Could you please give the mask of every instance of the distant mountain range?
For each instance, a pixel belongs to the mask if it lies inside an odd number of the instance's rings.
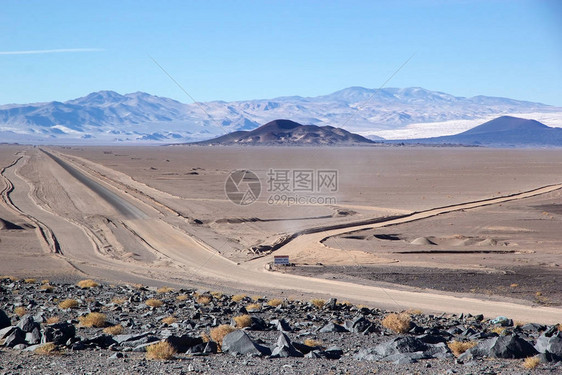
[[[482,124],[459,134],[448,136],[418,139],[410,139],[396,142],[430,144],[445,144],[487,146],[502,147],[542,147],[546,146],[555,147],[562,147],[562,128],[553,128],[534,120],[530,120],[509,116],[502,116]]]
[[[302,125],[293,121],[281,119],[272,121],[251,131],[237,131],[207,141],[197,142],[201,145],[353,145],[370,144],[375,143],[371,140],[340,128],[328,126]]]
[[[398,88],[370,89],[359,87],[352,87],[327,95],[312,97],[293,96],[270,99],[229,102],[217,101],[195,104],[185,104],[177,101],[140,92],[123,95],[110,91],[94,92],[84,97],[63,102],[0,105],[0,142],[65,143],[163,143],[196,141],[209,139],[235,131],[248,131],[275,119],[288,118],[303,124],[338,127],[364,135],[375,135],[380,131],[407,129],[410,124],[448,121],[453,120],[475,120],[515,113],[562,113],[562,109],[542,104],[503,98],[480,96],[469,98],[457,97],[444,93],[417,88]],[[452,134],[445,127],[440,134]]]

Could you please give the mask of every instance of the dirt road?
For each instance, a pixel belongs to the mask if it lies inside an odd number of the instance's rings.
[[[395,309],[417,308],[426,312],[481,313],[487,316],[508,315],[514,319],[547,323],[562,322],[562,311],[556,308],[536,307],[505,301],[492,301],[438,294],[385,289],[331,280],[324,280],[266,271],[265,266],[271,259],[266,257],[239,265],[219,255],[203,241],[175,227],[162,219],[161,214],[154,206],[112,186],[84,170],[63,155],[52,152],[48,154],[36,149],[29,149],[19,161],[5,170],[4,175],[15,187],[8,198],[15,207],[48,227],[59,245],[61,254],[72,264],[91,277],[113,280],[141,280],[153,279],[177,284],[199,282],[208,285],[226,285],[247,290],[289,294],[297,292],[336,297],[365,304]],[[425,218],[456,210],[473,208],[541,194],[562,188],[562,184],[543,187],[520,194],[428,210],[405,217],[381,223],[353,227],[353,230],[396,224]],[[339,250],[327,248],[319,242],[328,236],[345,233],[349,228],[335,230],[300,236],[282,248],[281,252],[296,257],[316,257],[337,256],[350,258]],[[122,243],[134,249],[132,256],[123,249]],[[370,255],[365,260],[375,262],[380,261]],[[364,256],[358,252],[352,255],[357,260]]]

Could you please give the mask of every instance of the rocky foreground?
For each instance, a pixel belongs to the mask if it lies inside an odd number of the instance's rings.
[[[477,374],[562,373],[562,327],[512,321],[505,316],[489,320],[477,315],[427,315],[414,311],[395,313],[331,300],[293,301],[208,292],[203,293],[188,289],[153,288],[136,285],[110,286],[86,280],[75,285],[3,278],[0,282],[0,374],[68,374],[87,373],[146,374],[159,373],[266,374],[280,373],[293,374]]]

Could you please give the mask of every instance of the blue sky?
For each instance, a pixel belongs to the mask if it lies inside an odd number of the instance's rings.
[[[488,95],[535,101],[562,106],[562,1],[516,0],[456,1],[434,0],[403,1],[4,1],[0,14],[0,104],[57,100],[63,101],[100,90],[112,90],[122,93],[142,91],[187,102],[191,101],[147,56],[152,56],[198,101],[256,99],[290,95],[313,96],[325,94],[350,86],[377,88],[406,60],[415,53],[411,61],[388,83],[387,87],[407,87],[418,86],[459,96]]]

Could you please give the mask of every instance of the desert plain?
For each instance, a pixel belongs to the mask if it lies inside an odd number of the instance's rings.
[[[93,278],[111,283],[135,283],[148,285],[193,286],[208,290],[239,291],[289,298],[316,296],[327,297],[396,310],[419,309],[425,312],[472,313],[493,317],[501,314],[524,321],[558,324],[561,319],[562,239],[562,153],[555,149],[497,149],[454,147],[221,147],[185,146],[134,147],[42,147],[2,145],[0,149],[0,274],[65,281]],[[302,192],[291,185],[283,192],[270,186],[272,173],[285,172],[290,176],[296,171],[334,171],[337,178],[329,188]],[[225,181],[234,170],[250,170],[260,179],[260,195],[254,203],[243,205],[232,203],[225,191]],[[274,255],[288,255],[293,267],[272,266]],[[284,197],[302,197],[299,203],[278,199]],[[315,204],[318,198],[329,204]]]

